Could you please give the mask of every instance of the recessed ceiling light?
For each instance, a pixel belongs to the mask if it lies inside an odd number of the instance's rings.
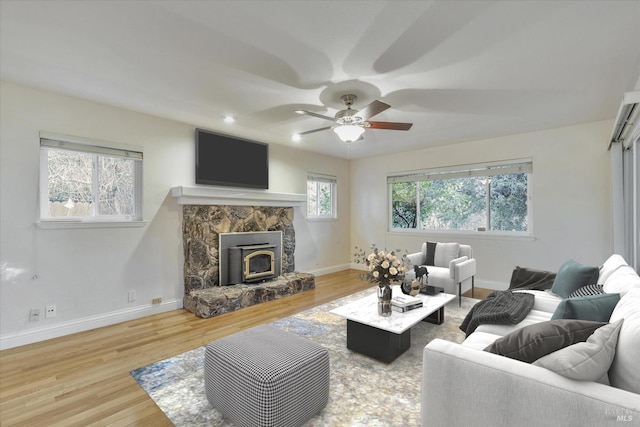
[[[223,120],[224,120],[225,123],[230,124],[231,124],[235,122],[235,117],[231,115],[225,115]]]
[[[301,139],[301,135],[296,133],[291,136],[291,140],[295,142],[299,142]]]

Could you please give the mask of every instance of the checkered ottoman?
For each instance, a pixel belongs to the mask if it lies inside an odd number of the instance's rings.
[[[271,426],[276,427],[301,426],[324,408],[327,404],[329,392],[329,355],[325,348],[304,338],[268,325],[261,325],[212,342],[207,345],[205,357],[205,387],[207,398],[212,405],[237,426],[256,427]]]

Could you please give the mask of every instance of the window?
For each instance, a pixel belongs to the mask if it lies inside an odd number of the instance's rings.
[[[41,221],[88,222],[133,222],[142,220],[142,152],[104,146],[109,144],[96,145],[74,140],[70,137],[44,137],[40,137],[40,217]]]
[[[531,161],[516,161],[507,163],[498,163],[449,168],[388,177],[391,205],[390,229],[399,229],[455,231],[481,231],[529,234],[530,227],[529,216],[530,208],[529,183],[533,168]]]
[[[333,219],[337,218],[336,201],[336,192],[337,182],[336,177],[332,176],[317,174],[308,174],[307,179],[307,219]]]

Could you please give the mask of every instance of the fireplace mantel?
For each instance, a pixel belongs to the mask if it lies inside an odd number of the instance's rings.
[[[253,206],[269,206],[292,207],[298,206],[306,202],[306,195],[294,193],[279,193],[267,191],[244,189],[234,189],[214,187],[191,187],[179,186],[171,188],[171,196],[178,198],[178,204],[185,205],[230,205]]]

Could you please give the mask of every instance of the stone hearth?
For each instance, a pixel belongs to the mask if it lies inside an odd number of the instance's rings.
[[[183,307],[201,317],[210,317],[271,300],[315,288],[315,281],[313,274],[295,272],[294,254],[295,250],[295,233],[293,225],[293,207],[206,205],[183,205],[184,284],[185,292],[183,300]],[[219,286],[219,264],[220,260],[219,245],[219,233],[258,232],[261,231],[282,231],[282,274],[272,280],[254,284],[239,284],[227,286]]]
[[[184,308],[203,318],[208,318],[261,303],[288,296],[304,291],[315,288],[314,275],[307,273],[294,272],[286,273],[271,281],[255,284],[245,284],[226,286],[218,286],[202,290],[193,291],[184,297]]]

